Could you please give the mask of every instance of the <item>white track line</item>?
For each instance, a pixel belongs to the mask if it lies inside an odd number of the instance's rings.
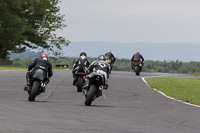
[[[182,103],[193,106],[200,108],[200,106],[198,105],[193,104],[181,101],[182,100],[178,100],[172,97],[168,96],[164,93],[154,88],[151,89],[153,89],[162,95],[168,98]],[[158,77],[164,77],[169,75],[163,75],[161,76],[157,76],[143,77],[141,78],[146,85],[149,86],[149,89],[150,87],[146,81],[145,78],[149,78]]]

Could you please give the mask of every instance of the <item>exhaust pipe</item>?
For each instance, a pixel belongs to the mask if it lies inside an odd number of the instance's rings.
[[[104,88],[105,87],[101,86],[100,85],[99,90],[103,90]]]
[[[43,84],[42,82],[41,87],[45,87],[46,86],[44,82]]]

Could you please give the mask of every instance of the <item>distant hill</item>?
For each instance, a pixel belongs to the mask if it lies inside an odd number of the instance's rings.
[[[13,58],[19,57],[17,58],[23,58],[30,57],[35,58],[39,57],[42,53],[43,52],[38,52],[32,51],[28,49],[27,51],[26,49],[26,51],[22,53],[18,53],[12,54],[8,57]]]
[[[155,60],[153,61],[160,60],[160,61],[167,60],[165,61],[177,60],[186,62],[193,61],[200,61],[200,51],[199,53],[200,48],[200,44],[194,43],[125,43],[105,42],[72,42],[70,45],[64,48],[65,54],[65,56],[74,57],[78,57],[80,52],[85,51],[89,57],[96,57],[101,54],[103,54],[109,50],[111,50],[116,57],[118,58],[122,58],[131,59],[132,55],[137,51],[140,51],[143,56],[144,56],[145,60]]]
[[[155,60],[166,61],[177,60],[186,62],[195,61],[200,61],[200,51],[199,53],[200,48],[200,44],[194,43],[126,43],[106,42],[73,42],[68,45],[70,46],[63,47],[64,55],[62,56],[73,57],[78,57],[80,53],[80,52],[84,51],[87,53],[88,57],[98,57],[98,55],[106,53],[110,49],[116,57],[122,59],[120,58],[130,59],[132,56],[136,51],[140,51],[143,56],[144,56],[145,60],[152,60],[157,61]],[[12,54],[11,57],[18,57],[22,58],[30,56],[35,58],[40,56],[41,52],[34,52],[29,50],[25,52],[20,54]]]

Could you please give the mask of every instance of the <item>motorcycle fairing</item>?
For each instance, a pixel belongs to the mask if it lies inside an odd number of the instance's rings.
[[[44,71],[40,69],[37,69],[34,74],[33,77],[34,78],[38,79],[42,81],[44,80]]]
[[[86,73],[86,67],[81,67],[79,66],[75,69],[74,70],[76,75],[85,75]]]
[[[100,81],[99,84],[100,85],[104,85],[105,83],[106,78],[107,80],[106,75],[107,75],[104,71],[100,70],[101,71],[96,72],[98,71],[92,73],[88,75],[87,76],[90,82],[90,84],[94,82],[92,81]]]

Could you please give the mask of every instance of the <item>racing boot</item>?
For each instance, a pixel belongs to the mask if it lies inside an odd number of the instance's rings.
[[[85,95],[85,99],[87,96],[87,94],[89,86],[89,80],[87,79],[85,79],[85,83],[83,85],[82,90],[82,94]]]
[[[73,79],[73,86],[75,86],[75,79]]]
[[[104,89],[108,89],[109,87],[108,82],[105,82]]]
[[[76,76],[74,76],[73,81],[73,85],[74,87],[76,83],[78,79],[78,77]]]
[[[89,86],[89,80],[87,79],[85,79],[85,82],[82,88],[83,89],[84,89],[88,90]]]
[[[29,91],[31,83],[30,85],[30,78],[29,80],[28,78],[27,83],[24,88],[24,91]]]

